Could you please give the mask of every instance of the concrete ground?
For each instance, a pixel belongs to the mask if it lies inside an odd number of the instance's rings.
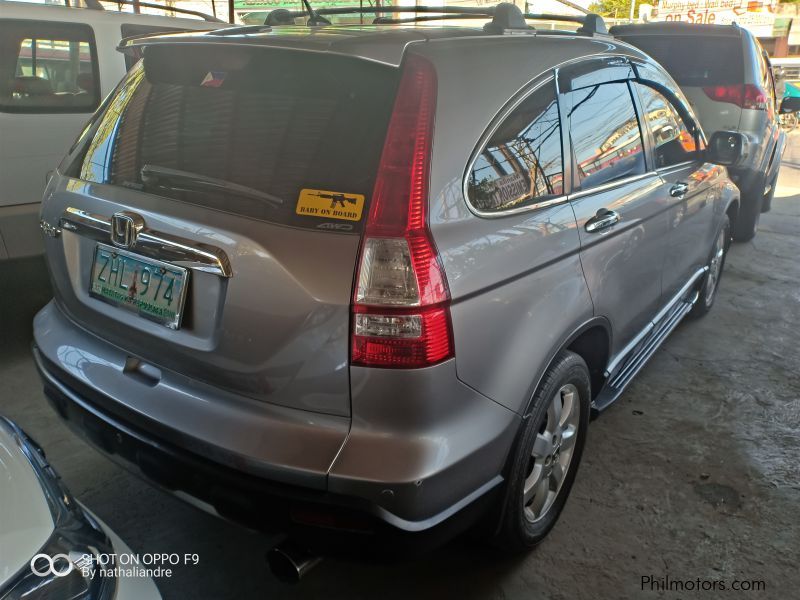
[[[800,344],[800,137],[794,137],[785,157],[773,210],[764,215],[755,241],[731,248],[717,303],[706,319],[681,324],[617,404],[592,425],[577,482],[560,520],[548,540],[527,556],[510,559],[462,539],[435,553],[401,565],[377,566],[326,560],[296,588],[277,583],[262,562],[268,539],[210,517],[139,481],[88,448],[64,427],[44,400],[29,352],[31,317],[49,298],[41,260],[0,265],[0,412],[16,420],[45,447],[49,458],[76,496],[116,530],[136,552],[198,553],[200,565],[179,567],[171,578],[157,580],[165,598],[222,599],[273,598],[524,598],[528,599],[685,598],[797,598],[800,587],[800,519]],[[720,581],[730,588],[734,581],[763,581],[766,589],[759,592],[664,593],[640,587],[642,577]]]

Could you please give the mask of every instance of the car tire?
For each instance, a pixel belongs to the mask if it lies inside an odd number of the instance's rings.
[[[708,270],[701,280],[698,290],[699,295],[689,315],[693,318],[700,318],[710,311],[716,298],[719,285],[724,269],[725,262],[731,239],[731,228],[729,216],[725,215],[722,225],[713,243],[707,264]]]
[[[590,374],[584,360],[575,353],[564,351],[558,355],[544,376],[521,426],[521,430],[511,459],[505,491],[496,508],[500,516],[494,539],[495,544],[506,551],[517,552],[532,548],[543,540],[555,524],[569,494],[580,462],[589,423],[590,409]]]
[[[746,194],[742,192],[740,208],[736,221],[733,233],[733,240],[737,242],[747,242],[754,238],[757,232],[763,204],[765,196],[763,191],[766,186],[766,175],[758,178],[755,184],[750,188]]]

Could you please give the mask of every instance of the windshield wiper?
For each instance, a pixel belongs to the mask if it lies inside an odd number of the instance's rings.
[[[263,201],[274,207],[278,207],[284,204],[283,199],[253,188],[224,180],[210,177],[201,174],[147,164],[141,168],[141,180],[146,185],[151,185],[173,189],[181,191],[222,192],[233,194],[242,197]]]

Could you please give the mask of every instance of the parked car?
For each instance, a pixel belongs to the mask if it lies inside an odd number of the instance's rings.
[[[0,260],[42,253],[41,237],[38,232],[40,203],[47,179],[92,114],[121,79],[134,59],[118,53],[116,49],[122,38],[158,32],[217,29],[226,24],[214,21],[74,8],[0,0],[0,153]]]
[[[42,449],[14,423],[0,416],[0,507],[0,598],[9,600],[19,598],[31,600],[59,598],[110,600],[147,600],[161,598],[154,582],[150,577],[131,577],[124,571],[111,572],[109,560],[112,555],[132,555],[131,551],[112,530],[73,498],[47,460]],[[101,563],[109,567],[100,568]]]
[[[707,142],[683,96],[665,70],[643,53],[608,36],[601,18],[590,15],[577,33],[530,29],[517,7],[505,4],[484,9],[485,29],[440,27],[261,27],[132,41],[145,54],[62,163],[47,188],[42,216],[52,234],[44,241],[56,298],[35,317],[35,357],[50,402],[71,427],[106,454],[134,467],[150,480],[227,518],[286,533],[313,552],[340,551],[353,535],[362,551],[441,541],[480,521],[505,548],[528,548],[541,541],[556,521],[575,477],[591,413],[609,407],[678,322],[689,313],[704,314],[714,302],[740,194],[723,169],[741,158],[743,135],[721,132]]]
[[[614,36],[639,48],[657,60],[677,82],[698,116],[705,131],[710,133],[723,130],[742,132],[747,138],[746,157],[740,166],[730,169],[730,175],[741,191],[742,204],[734,232],[734,240],[747,242],[756,234],[761,213],[770,210],[787,136],[780,127],[779,112],[781,97],[777,95],[769,57],[756,38],[748,31],[736,25],[705,25],[676,22],[613,26],[610,31]]]

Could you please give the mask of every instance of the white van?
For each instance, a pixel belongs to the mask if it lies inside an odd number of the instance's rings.
[[[43,250],[38,221],[39,206],[49,172],[55,168],[90,116],[127,71],[132,60],[116,50],[122,38],[151,33],[189,29],[208,30],[228,26],[210,16],[206,20],[67,7],[0,0],[0,260],[38,254]]]

